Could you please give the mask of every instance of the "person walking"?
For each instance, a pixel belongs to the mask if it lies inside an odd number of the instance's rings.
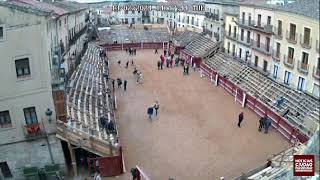
[[[134,49],[133,53],[134,51],[134,55],[136,55],[136,49]]]
[[[160,64],[160,68],[162,71],[163,67],[163,63],[165,62],[161,61]]]
[[[121,64],[121,61],[119,59],[118,63],[120,67]]]
[[[240,129],[241,125],[241,124],[243,120],[244,116],[244,115],[242,111],[239,115],[238,120],[238,126]]]
[[[126,62],[126,67],[125,67],[127,70],[129,63],[129,61]]]
[[[157,117],[157,115],[158,110],[160,107],[158,101],[157,100],[154,106],[155,112]]]
[[[127,80],[124,80],[124,91],[126,91],[127,87]]]
[[[100,173],[100,171],[101,170],[97,169],[95,175],[94,176],[94,180],[102,180]]]
[[[196,69],[196,63],[193,63],[193,68],[195,72]]]
[[[159,70],[161,65],[161,61],[158,61],[157,64],[158,70]]]
[[[131,65],[134,66],[134,62],[132,58],[131,63]]]
[[[164,55],[165,57],[167,52],[165,48],[164,50],[163,53],[164,51]]]
[[[153,110],[154,108],[153,107],[149,107],[147,110],[147,114],[148,114],[150,120],[152,120]]]
[[[158,54],[158,49],[156,48],[155,50],[155,54]]]
[[[264,133],[267,134],[268,132],[269,127],[272,125],[272,120],[270,118],[266,118],[264,125],[264,129],[265,129]]]
[[[112,83],[113,91],[115,88],[115,81],[116,80],[112,79]]]
[[[187,64],[186,67],[186,74],[189,75],[189,64]]]
[[[259,124],[258,131],[261,132],[261,129],[264,128],[265,120],[266,120],[266,116],[262,117],[261,117],[259,121]]]
[[[117,80],[118,88],[121,88],[122,82],[122,81],[119,77]]]
[[[132,180],[137,180],[137,169],[136,168],[132,168],[130,172],[131,172],[132,178]]]

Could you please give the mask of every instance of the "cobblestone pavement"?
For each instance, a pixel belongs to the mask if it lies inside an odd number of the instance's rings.
[[[242,109],[226,91],[210,83],[208,78],[201,79],[198,72],[190,71],[190,76],[183,76],[181,67],[176,67],[171,69],[157,70],[156,63],[160,55],[154,55],[152,50],[137,50],[137,56],[129,56],[123,51],[108,52],[111,69],[111,78],[118,78],[127,79],[128,83],[127,92],[122,89],[116,89],[118,104],[117,118],[120,134],[120,139],[123,146],[125,162],[127,173],[118,177],[104,179],[113,179],[126,180],[130,179],[130,169],[136,165],[140,166],[152,180],[167,180],[169,176],[173,177],[177,180],[207,180],[218,179],[221,175],[228,179],[240,175],[264,163],[271,154],[277,153],[290,145],[279,133],[271,129],[268,135],[258,132],[258,116],[247,109]],[[136,84],[133,74],[133,66],[125,67],[126,61],[133,59],[139,71],[143,71],[144,79],[144,84]],[[147,108],[153,105],[157,99],[160,104],[160,109],[157,117],[153,117],[152,123],[147,116]],[[240,111],[244,111],[244,121],[241,128],[237,128],[237,118]],[[121,65],[116,64],[121,59]]]

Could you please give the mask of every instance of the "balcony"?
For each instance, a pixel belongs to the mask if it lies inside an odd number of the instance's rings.
[[[249,27],[254,26],[255,22],[256,21],[250,20],[250,21],[239,18],[237,18],[237,22],[236,22],[239,26],[244,27]]]
[[[269,46],[261,43],[256,42],[258,41],[253,41],[253,45],[252,48],[266,55],[271,55],[272,51],[271,52],[272,48],[269,44]]]
[[[313,69],[313,77],[318,80],[320,80],[320,66],[314,66]]]
[[[296,44],[297,42],[297,33],[296,32],[292,33],[294,32],[289,32],[287,29],[286,34],[286,38],[289,43]]]
[[[298,71],[304,74],[308,74],[309,65],[300,61],[298,61]]]
[[[239,35],[237,33],[235,34],[228,31],[226,31],[226,38],[236,41],[238,40]]]
[[[291,58],[286,56],[287,55],[284,55],[283,62],[285,66],[290,68],[294,68],[294,66],[295,58]]]
[[[282,29],[281,29],[274,27],[274,32],[275,38],[281,40],[283,38],[283,34]]]
[[[86,34],[87,26],[86,24],[79,32],[75,33],[75,35],[71,38],[69,40],[68,45],[69,47],[73,45],[74,43],[75,45],[75,42],[80,38],[78,37],[82,36],[85,32]]]
[[[310,49],[312,44],[312,38],[311,37],[307,38],[303,35],[305,34],[300,34],[300,43],[303,48]]]
[[[271,34],[273,33],[273,27],[272,25],[262,24],[260,22],[260,25],[254,25],[253,24],[252,29],[255,30],[266,33]]]
[[[35,124],[27,125],[23,126],[24,132],[24,133],[26,140],[32,140],[44,137],[46,136],[46,134],[43,127],[43,124],[39,123],[33,123]]]
[[[319,54],[320,52],[319,48],[320,49],[319,47],[320,45],[319,43],[320,43],[318,39],[316,42],[316,49]]]
[[[281,55],[279,51],[273,50],[272,57],[273,57],[273,61],[278,62],[280,62],[280,59]]]
[[[243,45],[248,46],[246,47],[251,47],[253,44],[253,39],[247,39],[247,38],[245,35],[241,41],[241,35],[238,39],[238,42],[242,44]]]

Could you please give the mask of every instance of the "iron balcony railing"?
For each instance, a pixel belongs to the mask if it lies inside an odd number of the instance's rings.
[[[239,24],[241,26],[245,26],[249,27],[252,26],[252,28],[255,24],[255,21],[253,20],[249,20],[251,21],[243,19],[238,17],[237,20],[237,24]]]
[[[296,44],[297,42],[297,33],[295,32],[291,32],[287,30],[286,33],[286,38],[289,43]]]
[[[284,55],[283,60],[284,65],[290,68],[294,68],[294,66],[295,58],[287,57],[289,56]]]
[[[230,31],[226,31],[226,37],[233,40],[237,41],[239,38],[239,34],[235,33],[231,33]]]
[[[219,14],[214,14],[209,12],[205,12],[205,17],[211,20],[219,21]]]
[[[319,65],[317,66],[313,66],[313,77],[318,80],[320,80],[320,66]]]
[[[283,37],[283,32],[282,28],[274,27],[274,32],[275,38],[280,39],[284,38]]]
[[[24,135],[26,139],[27,140],[31,140],[36,139],[47,136],[42,123],[34,123],[29,125],[24,125],[23,128]]]
[[[308,36],[310,37],[305,37],[305,35],[304,34],[300,34],[300,42],[301,46],[307,49],[310,49],[312,44],[312,37]]]
[[[267,55],[271,55],[272,51],[272,47],[269,45],[267,45],[257,41],[253,41],[253,46],[252,46],[255,50],[259,50],[258,51]]]
[[[305,74],[308,74],[309,66],[307,63],[303,63],[302,61],[298,61],[298,71]]]
[[[81,36],[86,32],[88,25],[85,25],[81,30],[76,33],[73,37],[69,39],[68,47],[69,45],[69,47],[73,45],[74,43],[75,45],[75,43],[79,38]]]

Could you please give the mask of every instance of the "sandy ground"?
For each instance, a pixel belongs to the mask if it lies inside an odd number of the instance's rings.
[[[234,98],[229,95],[225,90],[210,83],[208,78],[200,78],[199,72],[191,70],[190,76],[183,76],[182,67],[157,70],[156,63],[160,55],[154,55],[152,50],[138,50],[137,56],[130,57],[123,51],[108,52],[111,69],[111,78],[127,79],[128,87],[126,92],[122,89],[116,89],[118,104],[117,119],[119,127],[120,138],[123,148],[126,168],[127,172],[123,176],[105,179],[115,179],[126,180],[131,179],[130,169],[136,165],[142,168],[147,175],[153,180],[167,180],[169,176],[179,180],[212,180],[224,176],[226,180],[238,176],[264,163],[269,156],[279,152],[289,146],[288,142],[272,128],[268,134],[258,132],[258,116],[247,109],[242,109],[239,103],[234,102]],[[133,59],[137,67],[144,75],[144,84],[136,84],[133,75],[133,65],[125,70],[125,61]],[[152,122],[147,117],[147,108],[153,105],[157,99],[161,105],[158,116],[154,118]],[[242,110],[245,116],[241,129],[237,127],[237,117]],[[116,64],[121,59],[121,65]]]

